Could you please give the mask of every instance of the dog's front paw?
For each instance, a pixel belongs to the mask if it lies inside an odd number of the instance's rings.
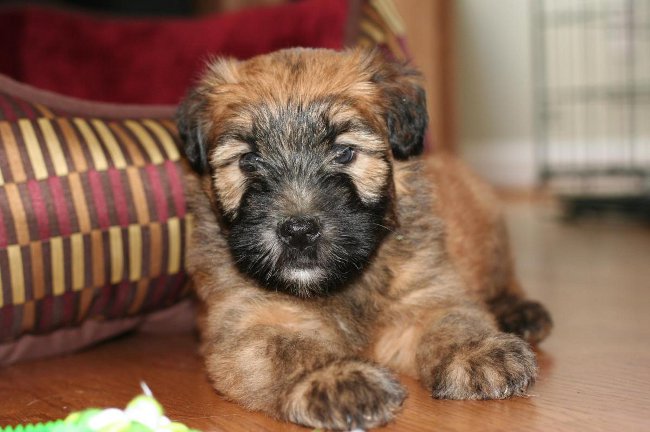
[[[447,399],[501,399],[518,395],[523,395],[530,384],[534,382],[537,370],[535,355],[528,344],[517,336],[503,333],[498,333],[480,340],[457,346],[434,369],[433,386],[432,390],[434,398]]]
[[[287,396],[283,411],[287,420],[307,426],[327,429],[348,430],[358,428],[368,428],[382,425],[392,420],[396,411],[400,408],[406,396],[406,392],[393,375],[386,370],[361,361],[347,360],[332,363],[308,374],[293,387]]]

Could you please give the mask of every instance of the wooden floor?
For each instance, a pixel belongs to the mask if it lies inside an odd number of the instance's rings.
[[[548,206],[521,202],[509,204],[507,213],[520,275],[532,297],[542,300],[549,306],[556,323],[554,333],[539,349],[540,378],[528,397],[503,401],[465,402],[432,400],[415,382],[405,379],[410,395],[397,421],[382,430],[389,431],[433,430],[438,431],[650,431],[650,228],[646,225],[613,219],[585,221],[571,225],[560,223]],[[123,338],[74,356],[19,365],[0,371],[0,425],[39,421],[63,417],[69,412],[91,406],[124,406],[139,390],[139,381],[145,380],[166,408],[170,417],[205,431],[300,431],[304,428],[282,424],[224,401],[212,391],[203,374],[201,361],[196,352],[196,343],[192,336],[150,337],[140,335]]]

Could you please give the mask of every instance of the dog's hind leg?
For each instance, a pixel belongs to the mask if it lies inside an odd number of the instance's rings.
[[[546,338],[549,334],[553,326],[551,316],[545,307],[540,303],[536,301],[527,299],[521,294],[521,290],[517,289],[510,289],[497,296],[487,302],[488,309],[494,314],[498,324],[502,331],[515,334],[532,344],[537,344]],[[512,284],[518,284],[515,280]]]
[[[532,344],[537,344],[543,340],[549,335],[552,328],[552,320],[549,312],[541,303],[528,299],[517,278],[508,235],[504,220],[502,216],[492,224],[493,257],[486,257],[486,261],[492,258],[491,271],[487,275],[492,275],[491,280],[483,284],[491,289],[483,289],[480,294],[488,308],[494,315],[499,326],[502,331],[515,334]]]
[[[437,212],[445,221],[447,236],[446,242],[450,258],[454,263],[468,290],[483,302],[494,315],[502,331],[516,334],[531,343],[538,343],[549,334],[552,326],[550,315],[543,305],[537,302],[528,300],[516,277],[507,229],[499,200],[492,188],[474,174],[458,159],[439,156],[429,160],[429,166],[436,186]]]

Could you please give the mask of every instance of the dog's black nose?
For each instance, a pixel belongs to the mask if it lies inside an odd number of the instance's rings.
[[[292,247],[302,250],[311,245],[316,241],[320,234],[320,231],[317,219],[309,217],[291,217],[279,225],[278,230],[279,234],[283,241]]]

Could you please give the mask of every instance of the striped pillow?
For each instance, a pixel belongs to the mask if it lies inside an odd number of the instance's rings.
[[[186,294],[186,276],[183,269],[183,251],[188,229],[183,178],[172,107],[144,107],[87,103],[30,88],[0,76],[0,344],[9,342],[26,333],[38,334],[77,325],[87,320],[113,320],[163,308],[176,302]]]
[[[368,48],[377,47],[386,55],[390,58],[401,61],[408,61],[412,58],[407,45],[405,33],[406,32],[405,25],[396,8],[393,0],[366,0],[361,3],[360,8],[358,22],[358,33],[356,36],[355,44]]]

